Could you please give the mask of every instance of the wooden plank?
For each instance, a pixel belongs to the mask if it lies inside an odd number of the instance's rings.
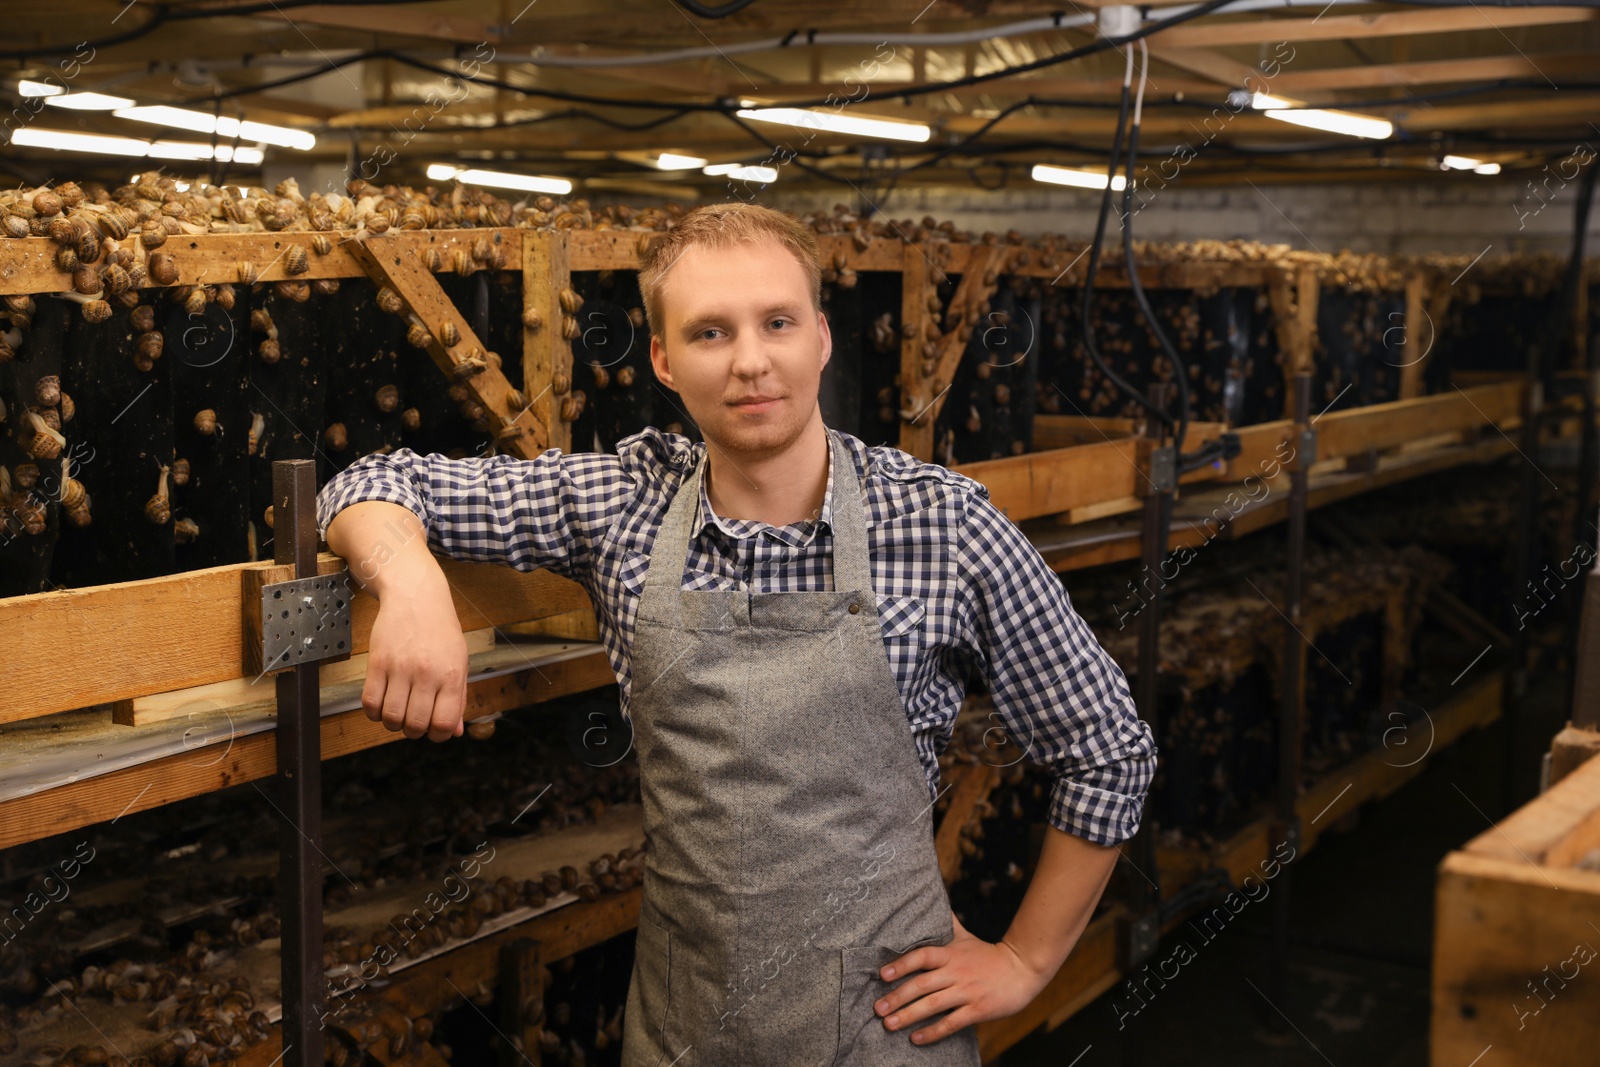
[[[1573,865],[1590,850],[1600,846],[1600,763],[1590,759],[1492,828],[1486,830],[1463,846],[1464,852],[1511,862],[1556,867]]]
[[[374,239],[352,245],[356,257],[376,285],[387,287],[399,297],[412,324],[424,326],[428,335],[426,348],[436,365],[452,380],[466,388],[486,410],[500,450],[528,459],[544,451],[549,439],[547,426],[539,422],[510,384],[488,350],[447,295],[415,249],[390,245]],[[445,344],[447,332],[458,334],[454,344]],[[520,247],[520,235],[508,239],[512,248]]]
[[[0,803],[0,848],[5,848],[249,781],[276,774],[275,732],[267,731],[230,739],[220,756],[215,744]],[[468,683],[467,717],[471,719],[613,684],[616,680],[603,654],[599,652]],[[321,753],[324,760],[406,738],[370,720],[360,709],[324,717],[321,722]]]
[[[952,775],[954,782],[949,805],[945,812],[936,835],[936,854],[941,874],[946,885],[950,885],[959,879],[962,855],[960,849],[961,832],[968,822],[977,804],[991,793],[1000,780],[1000,769],[992,765],[980,763],[960,765]]]
[[[1544,867],[1459,851],[1450,853],[1441,864],[1436,897],[1430,1047],[1432,1064],[1470,1063],[1492,1046],[1494,1063],[1511,1067],[1579,1067],[1593,1064],[1600,1028],[1593,988],[1600,966],[1600,873],[1568,868]]]
[[[0,723],[247,676],[244,617],[249,614],[259,626],[258,612],[242,610],[241,586],[287,580],[288,568],[260,563],[231,565],[135,581],[0,599],[0,643],[10,651],[0,659],[0,690],[9,694],[0,709]],[[464,631],[578,610],[589,603],[581,586],[545,571],[523,573],[500,565],[440,559]],[[377,603],[361,594],[352,603],[352,653],[366,650]],[[70,649],[75,660],[96,665],[92,671],[62,671],[57,668],[62,649]],[[340,558],[324,552],[319,558],[319,573],[331,573],[345,567]],[[45,676],[54,679],[50,685],[37,684]]]
[[[1519,381],[1482,386],[1330,413],[1317,420],[1319,462],[1364,452],[1370,447],[1381,449],[1397,446],[1414,439],[1479,426],[1495,425],[1506,429],[1513,419],[1520,424],[1522,393],[1526,385]]]
[[[1305,70],[1285,69],[1271,83],[1273,93],[1299,98],[1321,91],[1376,88],[1528,78],[1542,80],[1560,75],[1592,73],[1595,56],[1591,53],[1545,54],[1524,55],[1519,50],[1518,54]]]
[[[1044,451],[1103,441],[1109,438],[1130,438],[1137,432],[1138,421],[1132,418],[1049,414],[1035,414],[1033,442],[1035,450]]]
[[[1431,272],[1408,276],[1406,287],[1405,334],[1402,352],[1401,399],[1409,399],[1423,394],[1423,378],[1454,290],[1453,286],[1440,283],[1440,279]]]
[[[939,339],[935,368],[923,385],[933,397],[924,417],[930,427],[936,423],[976,323],[983,321],[996,288],[1007,253],[1005,246],[995,245],[982,248],[970,256],[946,313],[945,334]]]
[[[1160,37],[1171,45],[1186,48],[1317,40],[1343,40],[1499,29],[1584,22],[1598,17],[1594,10],[1579,8],[1540,7],[1514,8],[1481,7],[1475,10],[1469,8],[1268,19],[1225,22],[1193,22],[1163,31]]]
[[[907,243],[902,250],[902,267],[900,408],[901,420],[898,448],[929,463],[934,459],[934,419],[926,414],[934,399],[924,367],[924,346],[932,340],[928,335],[933,327],[934,318],[928,307],[929,297],[936,292],[931,276],[932,266],[924,249],[919,244]]]
[[[563,313],[559,301],[560,293],[570,287],[569,235],[556,232],[526,233],[523,243],[524,346],[522,355],[525,402],[531,404],[535,421],[547,428],[547,447],[571,452],[571,423],[560,417],[561,399],[571,391],[573,358],[571,342],[562,334]],[[530,329],[526,315],[530,309],[538,314],[538,327]]]
[[[1600,754],[1600,731],[1579,728],[1569,724],[1552,740],[1550,768],[1550,781],[1552,785],[1560,781],[1573,771],[1595,756]]]
[[[139,726],[274,698],[271,684],[265,684],[262,678],[241,678],[173,691],[113,702],[113,723],[126,726]],[[365,678],[370,653],[358,653],[343,661],[322,663],[319,670],[319,686],[326,687]],[[465,633],[468,656],[494,648],[496,632],[492,627]]]
[[[1144,461],[1136,441],[1129,439],[959,465],[951,469],[981,482],[988,488],[991,502],[1014,522],[1140,495],[1147,482],[1141,471]]]

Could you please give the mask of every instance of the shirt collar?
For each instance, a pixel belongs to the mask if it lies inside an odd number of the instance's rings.
[[[769,530],[782,540],[797,545],[808,543],[822,524],[832,530],[832,505],[835,472],[833,461],[833,430],[825,428],[829,445],[829,471],[820,512],[816,520],[803,520],[790,526],[779,528],[758,520],[742,520],[725,518],[716,514],[712,508],[707,489],[707,478],[701,477],[699,511],[696,527],[698,531],[712,526],[733,540],[749,538]]]

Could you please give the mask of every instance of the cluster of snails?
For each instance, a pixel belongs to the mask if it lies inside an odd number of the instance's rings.
[[[77,408],[70,396],[61,389],[59,375],[44,375],[36,380],[32,405],[24,404],[16,426],[17,441],[33,462],[20,463],[10,470],[0,466],[0,532],[8,536],[18,531],[37,537],[47,528],[47,506],[54,499],[69,522],[81,527],[91,523],[91,501],[84,485],[73,476],[72,456],[65,452],[66,440],[62,426],[73,419]],[[41,471],[39,462],[60,459],[59,471]],[[6,421],[5,406],[0,402],[0,421]]]

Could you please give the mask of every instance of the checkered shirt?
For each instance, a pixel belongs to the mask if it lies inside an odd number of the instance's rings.
[[[1008,740],[991,762],[1010,762],[1021,752],[1054,774],[1048,821],[1063,831],[1106,846],[1134,836],[1157,761],[1151,730],[1137,716],[1125,676],[1074,609],[1060,580],[1020,531],[994,507],[983,484],[886,446],[869,447],[853,436],[829,430],[846,444],[864,488],[872,576],[883,641],[933,798],[938,795],[938,755],[947,745],[971,675],[980,671],[995,703],[997,721],[988,741]],[[341,509],[368,499],[397,503],[418,515],[433,551],[451,558],[504,564],[525,572],[541,567],[581,583],[593,602],[601,638],[620,686],[623,714],[629,705],[631,640],[652,546],[671,500],[706,448],[683,436],[649,428],[619,442],[616,454],[547,452],[528,461],[508,455],[455,459],[405,450],[365,456],[332,478],[317,498],[320,535]],[[820,516],[783,527],[716,516],[703,487],[682,588],[774,592],[826,591],[832,588],[832,461]]]

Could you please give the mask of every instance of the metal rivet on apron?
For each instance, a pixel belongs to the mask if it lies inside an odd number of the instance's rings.
[[[851,614],[858,614],[860,610],[859,602],[852,602],[848,609]]]

